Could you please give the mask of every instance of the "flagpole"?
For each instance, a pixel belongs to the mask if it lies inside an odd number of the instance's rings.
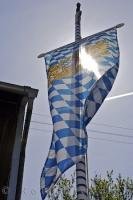
[[[88,156],[83,156],[81,160],[76,164],[76,182],[77,196],[77,200],[87,200],[88,194],[88,187],[87,189],[88,183],[87,183],[88,181],[88,174],[87,176],[88,170],[87,157]],[[81,38],[81,28],[80,24],[82,11],[80,9],[80,3],[77,3],[77,5],[75,17],[75,41],[79,41]],[[78,61],[78,59],[75,59],[75,67]],[[77,57],[75,54],[76,58],[78,58],[78,54]]]

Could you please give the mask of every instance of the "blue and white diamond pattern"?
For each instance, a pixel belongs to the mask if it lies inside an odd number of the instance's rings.
[[[50,109],[53,123],[53,135],[50,148],[49,153],[42,172],[41,177],[41,193],[42,199],[45,199],[48,191],[57,181],[62,174],[69,168],[78,162],[87,151],[87,142],[86,127],[89,122],[93,117],[97,111],[100,107],[103,101],[111,89],[114,81],[116,77],[118,71],[119,61],[119,50],[117,42],[117,33],[115,29],[95,35],[95,37],[89,37],[84,41],[83,39],[84,45],[89,45],[90,41],[92,43],[105,39],[109,41],[109,45],[110,57],[103,58],[105,62],[101,61],[103,68],[103,74],[99,80],[92,78],[90,74],[83,70],[79,72],[72,77],[63,78],[59,80],[55,80],[52,84],[50,84],[48,89]],[[60,59],[65,56],[72,53],[76,49],[77,51],[77,43],[72,45],[68,45],[59,50],[53,52],[49,55],[46,55],[46,59],[47,67],[52,67],[53,63],[55,64]]]

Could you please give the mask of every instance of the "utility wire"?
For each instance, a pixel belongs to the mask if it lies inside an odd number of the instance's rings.
[[[93,132],[106,135],[110,135],[122,137],[129,138],[133,138],[133,135],[125,135],[117,133],[115,133],[104,131],[100,131],[93,129],[87,129],[87,131]],[[33,129],[44,132],[45,130],[45,129],[31,128]],[[52,126],[52,124],[48,123],[45,124],[48,125]],[[46,123],[40,122],[42,125],[42,123],[44,124]],[[34,121],[37,123],[40,123],[36,121]],[[32,120],[32,122],[33,122],[33,121]],[[51,129],[51,131],[52,131],[52,130]]]
[[[52,124],[50,123],[43,122],[32,120],[31,121],[32,123],[43,124],[52,126]]]
[[[98,125],[99,126],[103,126],[115,128],[126,130],[131,131],[133,131],[133,128],[129,128],[121,126],[112,125],[104,123],[97,123],[91,122],[91,124]],[[33,113],[35,115],[49,117],[50,119],[50,116],[48,115],[43,114]]]
[[[132,142],[128,142],[116,140],[108,139],[103,138],[95,137],[88,136],[87,138],[100,141],[104,141],[116,143],[124,144],[128,144],[132,145],[133,143]],[[29,128],[31,129],[42,132],[46,131],[49,132],[47,131],[51,131],[53,130],[49,130],[34,128]]]
[[[96,137],[98,138],[88,136],[88,138],[95,140],[104,141],[116,143],[127,144],[133,145],[133,143],[131,142],[127,142],[116,140],[109,139],[101,138]]]
[[[89,131],[101,134],[108,135],[118,136],[123,137],[129,138],[133,138],[133,136],[131,135],[126,135],[114,133],[105,131],[99,131],[91,129],[86,129]]]
[[[133,128],[129,128],[121,126],[109,125],[110,124],[100,123],[95,123],[93,122],[92,124],[100,126],[104,126],[108,127],[121,129],[126,130],[133,131]]]
[[[52,129],[47,130],[49,129],[43,129],[35,128],[31,127],[30,129],[42,132],[44,133],[45,131],[49,132],[47,131],[52,131]]]
[[[33,112],[32,114],[40,116],[45,116],[50,117],[50,115],[43,114],[39,113],[35,113]]]
[[[106,134],[111,135],[124,137],[131,138],[133,138],[133,136],[131,135],[129,135],[125,134],[127,135],[113,133],[112,132],[102,131],[98,131],[94,129],[87,129],[88,131],[95,132],[102,134]],[[52,123],[41,122],[39,121],[32,120],[31,122],[33,123],[47,125],[52,126]],[[42,130],[43,130],[43,129],[42,128]]]

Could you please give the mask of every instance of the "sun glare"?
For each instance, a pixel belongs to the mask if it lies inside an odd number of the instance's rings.
[[[79,54],[79,57],[81,65],[83,68],[84,69],[88,71],[90,71],[94,73],[98,79],[102,76],[101,75],[99,71],[97,62],[93,59],[91,55],[87,54],[87,52],[86,52],[84,47],[81,47]]]

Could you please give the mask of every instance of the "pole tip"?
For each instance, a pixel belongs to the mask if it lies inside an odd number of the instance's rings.
[[[124,26],[126,24],[122,23],[120,25],[119,23],[116,27],[116,28],[120,28]]]
[[[44,55],[43,53],[39,55],[38,54],[37,58],[41,58],[45,56]]]
[[[78,1],[77,6],[76,12],[80,11],[80,7],[81,5]]]

